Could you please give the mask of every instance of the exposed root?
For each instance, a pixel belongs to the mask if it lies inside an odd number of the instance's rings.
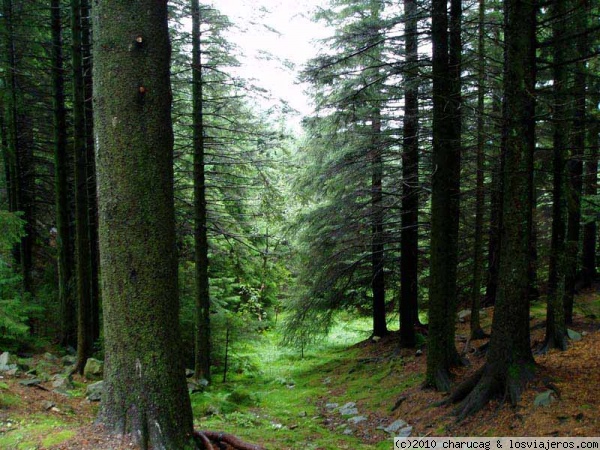
[[[446,369],[439,367],[435,372],[433,378],[428,380],[423,384],[423,388],[432,388],[438,391],[443,392],[449,392],[451,387],[451,379],[450,372]]]
[[[483,376],[485,366],[481,368],[474,374],[466,380],[461,383],[451,394],[448,398],[443,401],[438,403],[438,406],[442,406],[450,404],[459,402],[466,398],[469,394],[474,388]]]
[[[195,430],[194,435],[203,445],[204,450],[214,450],[216,445],[219,448],[225,445],[234,450],[265,450],[263,447],[245,442],[235,436],[230,434],[211,431],[201,431]]]
[[[480,410],[490,401],[497,391],[497,384],[492,377],[483,377],[483,371],[481,372],[478,382],[470,384],[474,384],[470,392],[465,389],[460,393],[464,399],[455,409],[453,412],[457,417],[457,421],[461,421]]]

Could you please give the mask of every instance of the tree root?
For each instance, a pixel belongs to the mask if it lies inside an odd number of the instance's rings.
[[[201,442],[204,450],[212,450],[225,448],[235,450],[265,450],[263,447],[245,442],[235,436],[230,434],[204,430],[202,431],[194,430],[194,437]]]

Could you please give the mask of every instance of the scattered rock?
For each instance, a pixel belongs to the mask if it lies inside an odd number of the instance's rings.
[[[389,433],[393,434],[397,433],[400,429],[407,426],[407,422],[401,419],[396,420],[386,427],[382,427],[383,430]]]
[[[8,370],[4,372],[6,376],[15,377],[19,373],[19,369],[18,368],[15,368]]]
[[[89,358],[86,363],[84,370],[84,377],[90,380],[98,380],[103,378],[103,362],[93,358]]]
[[[415,352],[415,356],[418,357],[422,355],[423,353],[424,352],[420,349],[419,349]]]
[[[50,401],[43,401],[42,404],[43,409],[47,411],[54,407],[55,407],[55,403]]]
[[[548,406],[556,400],[554,391],[550,390],[548,390],[536,396],[534,400],[534,406],[538,407],[543,406]]]
[[[379,336],[373,336],[372,339],[373,342],[376,343],[380,341],[381,339],[381,337]]]
[[[0,372],[4,372],[19,368],[18,367],[17,364],[17,358],[13,355],[12,355],[8,352],[3,352],[0,356]]]
[[[303,411],[299,413],[298,416],[299,417],[306,417],[307,415],[306,411]]]
[[[410,437],[412,432],[412,426],[407,426],[403,428],[396,434],[396,437]]]
[[[186,378],[190,378],[194,376],[194,370],[188,369],[186,367],[185,372]]]
[[[50,362],[58,362],[59,360],[59,358],[51,353],[47,352],[45,353],[44,353],[42,357],[47,361]]]
[[[570,329],[567,329],[567,333],[569,338],[573,341],[580,341],[582,338],[582,334]]]
[[[328,377],[324,379],[322,383],[325,385],[329,384],[331,383],[331,379],[332,378]]]
[[[344,435],[352,435],[353,433],[352,429],[348,428],[345,428],[343,432]]]
[[[348,419],[348,422],[355,424],[357,424],[359,423],[367,420],[367,418],[363,416],[353,416]]]
[[[103,387],[104,381],[98,381],[98,382],[88,385],[86,391],[86,396],[89,401],[100,401],[104,387],[104,385]]]
[[[77,360],[76,356],[71,355],[67,355],[61,358],[61,362],[63,366],[70,366],[76,364]]]
[[[329,410],[333,410],[337,408],[338,408],[339,404],[337,403],[326,403],[325,407]]]
[[[58,392],[63,393],[67,393],[68,390],[74,389],[74,385],[73,385],[71,376],[55,375],[52,382],[52,387]]]
[[[24,386],[38,386],[42,382],[40,379],[34,378],[35,379],[31,379],[19,381],[19,385],[20,384]]]
[[[339,409],[340,414],[345,416],[348,415],[358,415],[358,411],[356,407],[356,403],[354,402],[349,402],[347,403],[341,407]]]

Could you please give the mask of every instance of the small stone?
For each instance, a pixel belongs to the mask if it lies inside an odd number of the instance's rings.
[[[88,385],[86,389],[86,396],[89,401],[100,401],[104,387],[104,381],[98,381],[98,382]]]
[[[415,356],[418,357],[418,356],[422,356],[423,352],[421,349],[419,349],[415,352]]]
[[[352,435],[353,433],[352,429],[348,428],[346,428],[345,430],[344,428],[343,434],[346,435]]]
[[[194,376],[194,370],[188,369],[186,367],[185,372],[186,378],[190,378]]]
[[[355,424],[357,424],[359,423],[367,420],[367,418],[363,416],[353,416],[348,419],[348,422]]]
[[[356,407],[356,403],[354,402],[349,402],[340,407],[339,410],[340,414],[343,415],[358,415],[358,411]]]
[[[59,358],[51,353],[50,352],[46,352],[43,356],[44,359],[50,362],[58,362],[59,360]]]
[[[93,380],[97,380],[102,379],[103,375],[103,362],[93,358],[89,358],[86,362],[84,369],[84,375],[86,379]]]
[[[42,404],[43,409],[45,410],[49,410],[55,406],[55,403],[50,401],[43,401]]]
[[[376,343],[380,341],[381,339],[381,337],[379,336],[373,336],[372,339],[373,342]]]
[[[331,379],[332,378],[328,377],[324,379],[322,383],[325,385],[329,384],[331,383]]]
[[[70,366],[76,364],[77,360],[78,359],[74,356],[70,355],[67,355],[61,358],[61,362],[63,366]]]
[[[60,413],[60,411],[57,407],[53,407],[52,406],[51,411],[55,412]]]
[[[397,432],[402,428],[408,426],[407,422],[401,419],[397,419],[389,425],[387,427],[383,427],[382,429],[387,432],[393,434]]]
[[[65,392],[74,389],[74,386],[72,382],[72,377],[68,376],[57,375],[53,377],[52,386],[55,390]]]
[[[303,411],[299,413],[298,416],[301,417],[306,417],[307,415],[306,411]]]
[[[34,378],[36,379],[33,379],[23,380],[18,383],[24,386],[34,386],[38,385],[42,382],[40,379]]]
[[[400,430],[396,436],[397,437],[410,437],[410,436],[412,432],[412,426],[406,426]]]
[[[325,407],[329,410],[333,410],[337,408],[338,408],[339,404],[337,403],[326,403]]]

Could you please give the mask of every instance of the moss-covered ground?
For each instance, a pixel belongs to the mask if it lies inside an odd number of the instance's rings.
[[[256,339],[237,345],[230,355],[231,364],[226,383],[222,381],[222,372],[215,370],[213,382],[205,391],[191,394],[196,428],[235,434],[246,441],[260,444],[271,450],[302,449],[391,449],[392,437],[379,428],[401,418],[413,426],[413,436],[549,436],[596,436],[600,427],[600,396],[596,393],[600,380],[600,335],[599,329],[600,297],[596,291],[578,296],[575,322],[571,328],[579,333],[580,340],[572,341],[567,352],[551,351],[546,355],[536,357],[538,377],[529,386],[518,406],[514,408],[500,400],[490,403],[483,411],[461,423],[456,423],[450,407],[441,408],[434,405],[445,396],[421,388],[426,359],[425,340],[421,351],[398,349],[396,333],[375,342],[368,340],[370,321],[342,318],[327,338],[304,349],[282,347],[280,331],[276,329],[266,331]],[[42,389],[18,384],[23,378],[4,376],[0,381],[0,449],[63,449],[94,450],[131,448],[128,443],[105,437],[93,424],[99,404],[86,401],[84,393],[88,381],[75,377],[73,390],[66,395],[51,392],[51,375],[65,369],[40,355],[33,358],[42,375]],[[484,361],[486,355],[478,350],[486,341],[468,342],[468,319],[457,324],[457,347],[472,364],[455,372],[457,382],[472,374]],[[540,345],[543,340],[545,308],[544,302],[535,302],[531,308],[532,346]],[[367,419],[355,425],[326,404],[355,402],[358,412]],[[548,390],[549,382],[562,393],[550,406],[534,407],[535,396]],[[489,332],[494,308],[485,308],[482,322],[485,331]]]

